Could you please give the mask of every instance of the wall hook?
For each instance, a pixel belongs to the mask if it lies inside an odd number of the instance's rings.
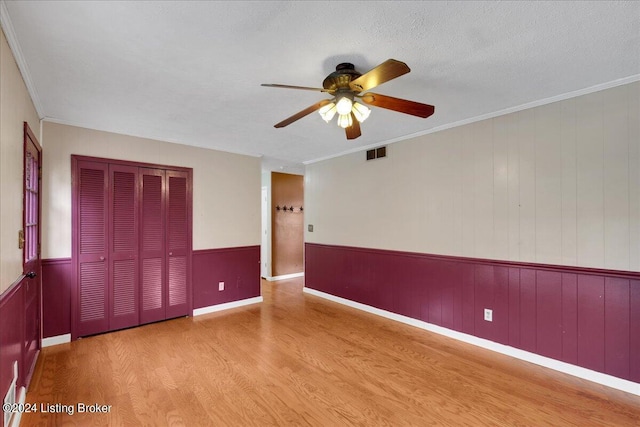
[[[277,205],[276,208],[277,211],[281,211],[279,210],[281,209],[279,205]]]

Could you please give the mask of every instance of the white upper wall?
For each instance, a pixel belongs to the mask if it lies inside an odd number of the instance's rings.
[[[71,256],[71,154],[193,168],[193,246],[194,250],[255,245],[260,245],[260,229],[261,171],[259,158],[122,135],[59,124],[45,122],[43,126],[42,144],[44,153],[43,176],[43,205],[42,258],[62,258]]]
[[[314,232],[306,232],[305,240],[309,242],[503,260],[636,271],[640,271],[640,83],[637,82],[388,145],[386,158],[366,162],[364,151],[321,162],[307,165],[305,181],[305,222],[314,225]]]
[[[0,30],[0,293],[7,289],[22,273],[22,250],[18,246],[18,233],[23,227],[23,153],[24,148],[23,133],[23,123],[27,121],[35,135],[39,135],[39,118],[3,32]]]

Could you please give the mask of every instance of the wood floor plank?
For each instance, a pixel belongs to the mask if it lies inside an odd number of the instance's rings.
[[[110,413],[24,413],[21,426],[206,426],[210,425],[267,426],[402,426],[406,425],[507,426],[586,426],[591,425],[640,426],[640,397],[596,384],[302,293],[302,278],[262,284],[264,303],[192,318],[182,318],[88,338],[41,350],[26,402],[74,406],[78,403],[111,405]]]

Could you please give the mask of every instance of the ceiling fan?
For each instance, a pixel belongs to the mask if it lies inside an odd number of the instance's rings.
[[[262,86],[270,87],[317,91],[332,94],[333,98],[320,101],[278,123],[274,127],[279,128],[284,127],[318,110],[323,119],[328,123],[338,113],[337,124],[345,130],[347,139],[357,139],[361,134],[360,124],[370,115],[370,109],[358,101],[366,104],[424,118],[431,116],[435,110],[435,106],[365,91],[410,72],[410,68],[404,62],[389,59],[364,74],[359,73],[351,63],[341,63],[336,66],[336,71],[328,75],[323,82],[323,88],[319,88],[276,84],[262,84]]]

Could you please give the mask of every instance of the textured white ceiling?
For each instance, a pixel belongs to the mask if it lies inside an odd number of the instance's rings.
[[[417,1],[337,2],[195,2],[6,1],[2,6],[5,31],[17,45],[17,57],[27,75],[40,114],[49,120],[120,133],[284,160],[288,164],[323,158],[367,146],[380,144],[587,88],[640,79],[640,2],[423,2]],[[362,73],[391,57],[408,63],[411,73],[377,87],[374,92],[436,105],[436,114],[426,120],[377,108],[362,126],[362,137],[349,142],[335,123],[325,124],[316,112],[280,130],[272,125],[327,96],[321,93],[260,87],[261,82],[320,87],[325,76],[340,62],[352,62]]]

